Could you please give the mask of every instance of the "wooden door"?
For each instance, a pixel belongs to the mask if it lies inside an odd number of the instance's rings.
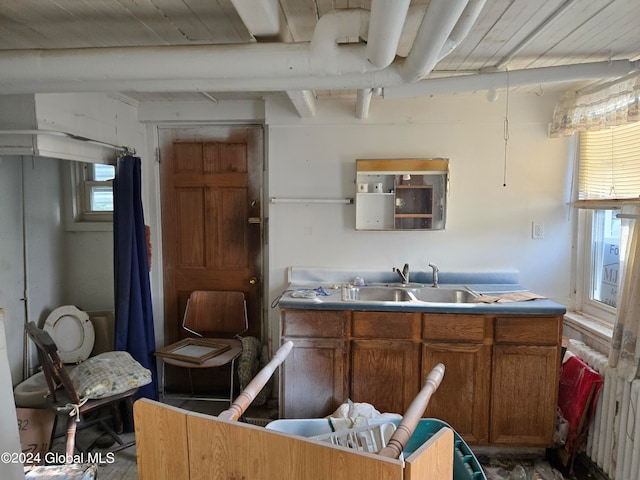
[[[194,290],[243,291],[246,297],[249,326],[247,334],[262,338],[262,217],[261,190],[263,157],[262,128],[253,127],[221,127],[159,128],[163,252],[165,340],[168,344],[186,336],[181,327],[182,317],[189,294]]]

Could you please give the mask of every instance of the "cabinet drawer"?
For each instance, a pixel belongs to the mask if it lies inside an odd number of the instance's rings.
[[[553,317],[537,316],[516,316],[512,317],[497,317],[495,321],[495,343],[506,344],[550,345],[556,345],[560,342],[561,336],[562,316]]]
[[[423,321],[422,338],[426,340],[439,341],[454,341],[477,342],[481,343],[486,339],[492,337],[492,318],[478,315],[438,314],[423,314]]]
[[[322,311],[300,310],[283,310],[281,313],[281,333],[283,337],[301,337],[324,338],[343,338],[345,335],[345,328],[350,311]]]
[[[353,312],[352,337],[369,338],[419,339],[420,331],[420,314],[392,312],[359,312]]]

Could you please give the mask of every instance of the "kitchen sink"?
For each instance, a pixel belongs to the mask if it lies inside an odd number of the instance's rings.
[[[414,289],[412,293],[418,301],[445,303],[471,303],[478,295],[466,288],[455,288],[439,287],[437,288],[429,287],[418,289]]]
[[[404,286],[358,286],[346,285],[342,287],[342,300],[352,302],[410,302],[455,303],[470,303],[478,295],[468,289],[463,287],[440,287],[436,288],[428,286],[420,286],[416,287]]]
[[[383,302],[415,301],[415,297],[413,297],[408,289],[393,287],[370,287],[366,286],[362,287],[348,286],[344,286],[342,292],[342,299],[345,301]]]

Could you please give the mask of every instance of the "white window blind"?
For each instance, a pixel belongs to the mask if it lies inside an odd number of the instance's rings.
[[[636,199],[640,198],[640,122],[612,127],[604,130],[581,132],[580,137],[579,168],[579,181],[578,200]]]

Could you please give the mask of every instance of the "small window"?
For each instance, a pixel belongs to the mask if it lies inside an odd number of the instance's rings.
[[[597,210],[592,212],[593,217],[592,224],[591,249],[591,282],[589,300],[595,302],[612,307],[616,307],[620,260],[620,221],[615,215],[619,212],[615,210]]]
[[[75,171],[76,202],[75,215],[76,221],[83,222],[111,222],[113,218],[113,179],[115,175],[115,167],[110,165],[87,163],[81,163],[76,166]]]
[[[593,131],[581,132],[579,139],[579,152],[577,178],[577,200],[574,205],[580,208],[578,248],[580,253],[576,267],[577,300],[576,309],[612,324],[615,320],[619,279],[622,274],[620,264],[620,246],[625,234],[621,229],[621,222],[617,215],[627,205],[637,203],[640,195],[640,122]]]
[[[112,165],[92,164],[88,164],[86,168],[90,170],[84,182],[87,200],[86,210],[90,213],[105,212],[113,212],[113,192],[112,183],[115,173],[115,169]]]

